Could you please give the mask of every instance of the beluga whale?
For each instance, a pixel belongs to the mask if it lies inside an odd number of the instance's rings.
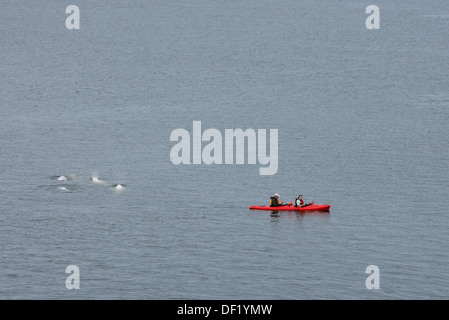
[[[70,181],[75,179],[76,177],[76,175],[72,174],[70,175],[60,175],[51,177],[52,179],[63,182],[66,181]]]
[[[98,175],[92,175],[91,180],[93,183],[102,184],[103,184],[103,185],[107,183],[99,179]]]
[[[123,191],[125,188],[126,187],[122,184],[117,184],[113,185],[113,186],[116,191]]]

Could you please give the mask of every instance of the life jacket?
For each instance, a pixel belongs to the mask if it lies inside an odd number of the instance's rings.
[[[279,206],[279,200],[275,197],[271,197],[270,200],[270,206],[273,207]]]
[[[296,198],[295,201],[295,205],[297,208],[298,204],[298,199],[300,202],[299,206],[300,206],[304,205],[304,201],[299,199],[300,198]]]

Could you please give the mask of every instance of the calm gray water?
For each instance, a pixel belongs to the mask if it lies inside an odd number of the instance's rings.
[[[449,161],[449,7],[446,0],[416,1],[375,1],[380,10],[380,30],[368,30],[365,26],[367,4],[356,0],[340,1],[200,1],[73,1],[80,9],[80,30],[66,30],[66,5],[59,1],[2,0],[0,22],[0,299],[449,299],[448,165]],[[174,165],[170,160],[170,133],[179,127],[192,131],[193,120],[201,120],[203,129],[279,129],[279,169],[275,175],[259,176],[259,165]],[[248,210],[250,204],[266,204],[276,191],[286,203],[302,193],[306,201],[331,204],[330,213],[277,213]],[[75,264],[80,270],[80,290],[66,289],[66,266]],[[380,269],[380,289],[368,290],[365,284],[369,264]],[[58,182],[56,176],[74,174],[76,179]],[[118,193],[109,185],[122,183],[127,188]],[[96,175],[108,185],[92,183],[91,176]]]

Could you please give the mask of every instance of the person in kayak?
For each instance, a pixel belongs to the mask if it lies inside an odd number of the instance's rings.
[[[283,200],[280,204],[279,199],[279,194],[275,193],[273,197],[270,198],[270,206],[272,207],[283,206],[284,201]]]
[[[303,207],[311,205],[315,204],[313,200],[311,203],[304,203],[303,198],[302,194],[301,196],[300,194],[295,200],[295,207]]]
[[[270,198],[270,205],[271,207],[284,206],[288,206],[292,205],[292,202],[290,202],[286,204],[285,205],[283,199],[282,202],[279,202],[279,194],[275,193],[273,197]]]

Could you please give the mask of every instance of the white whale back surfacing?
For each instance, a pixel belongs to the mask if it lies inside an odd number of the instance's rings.
[[[100,184],[104,185],[107,184],[107,183],[99,179],[98,176],[92,176],[91,180],[93,183]]]
[[[98,176],[99,175],[94,174],[96,175],[92,175],[91,180],[94,183],[102,185],[111,187],[116,191],[123,191],[125,188],[125,186],[121,184],[110,184],[106,182],[99,179]]]

